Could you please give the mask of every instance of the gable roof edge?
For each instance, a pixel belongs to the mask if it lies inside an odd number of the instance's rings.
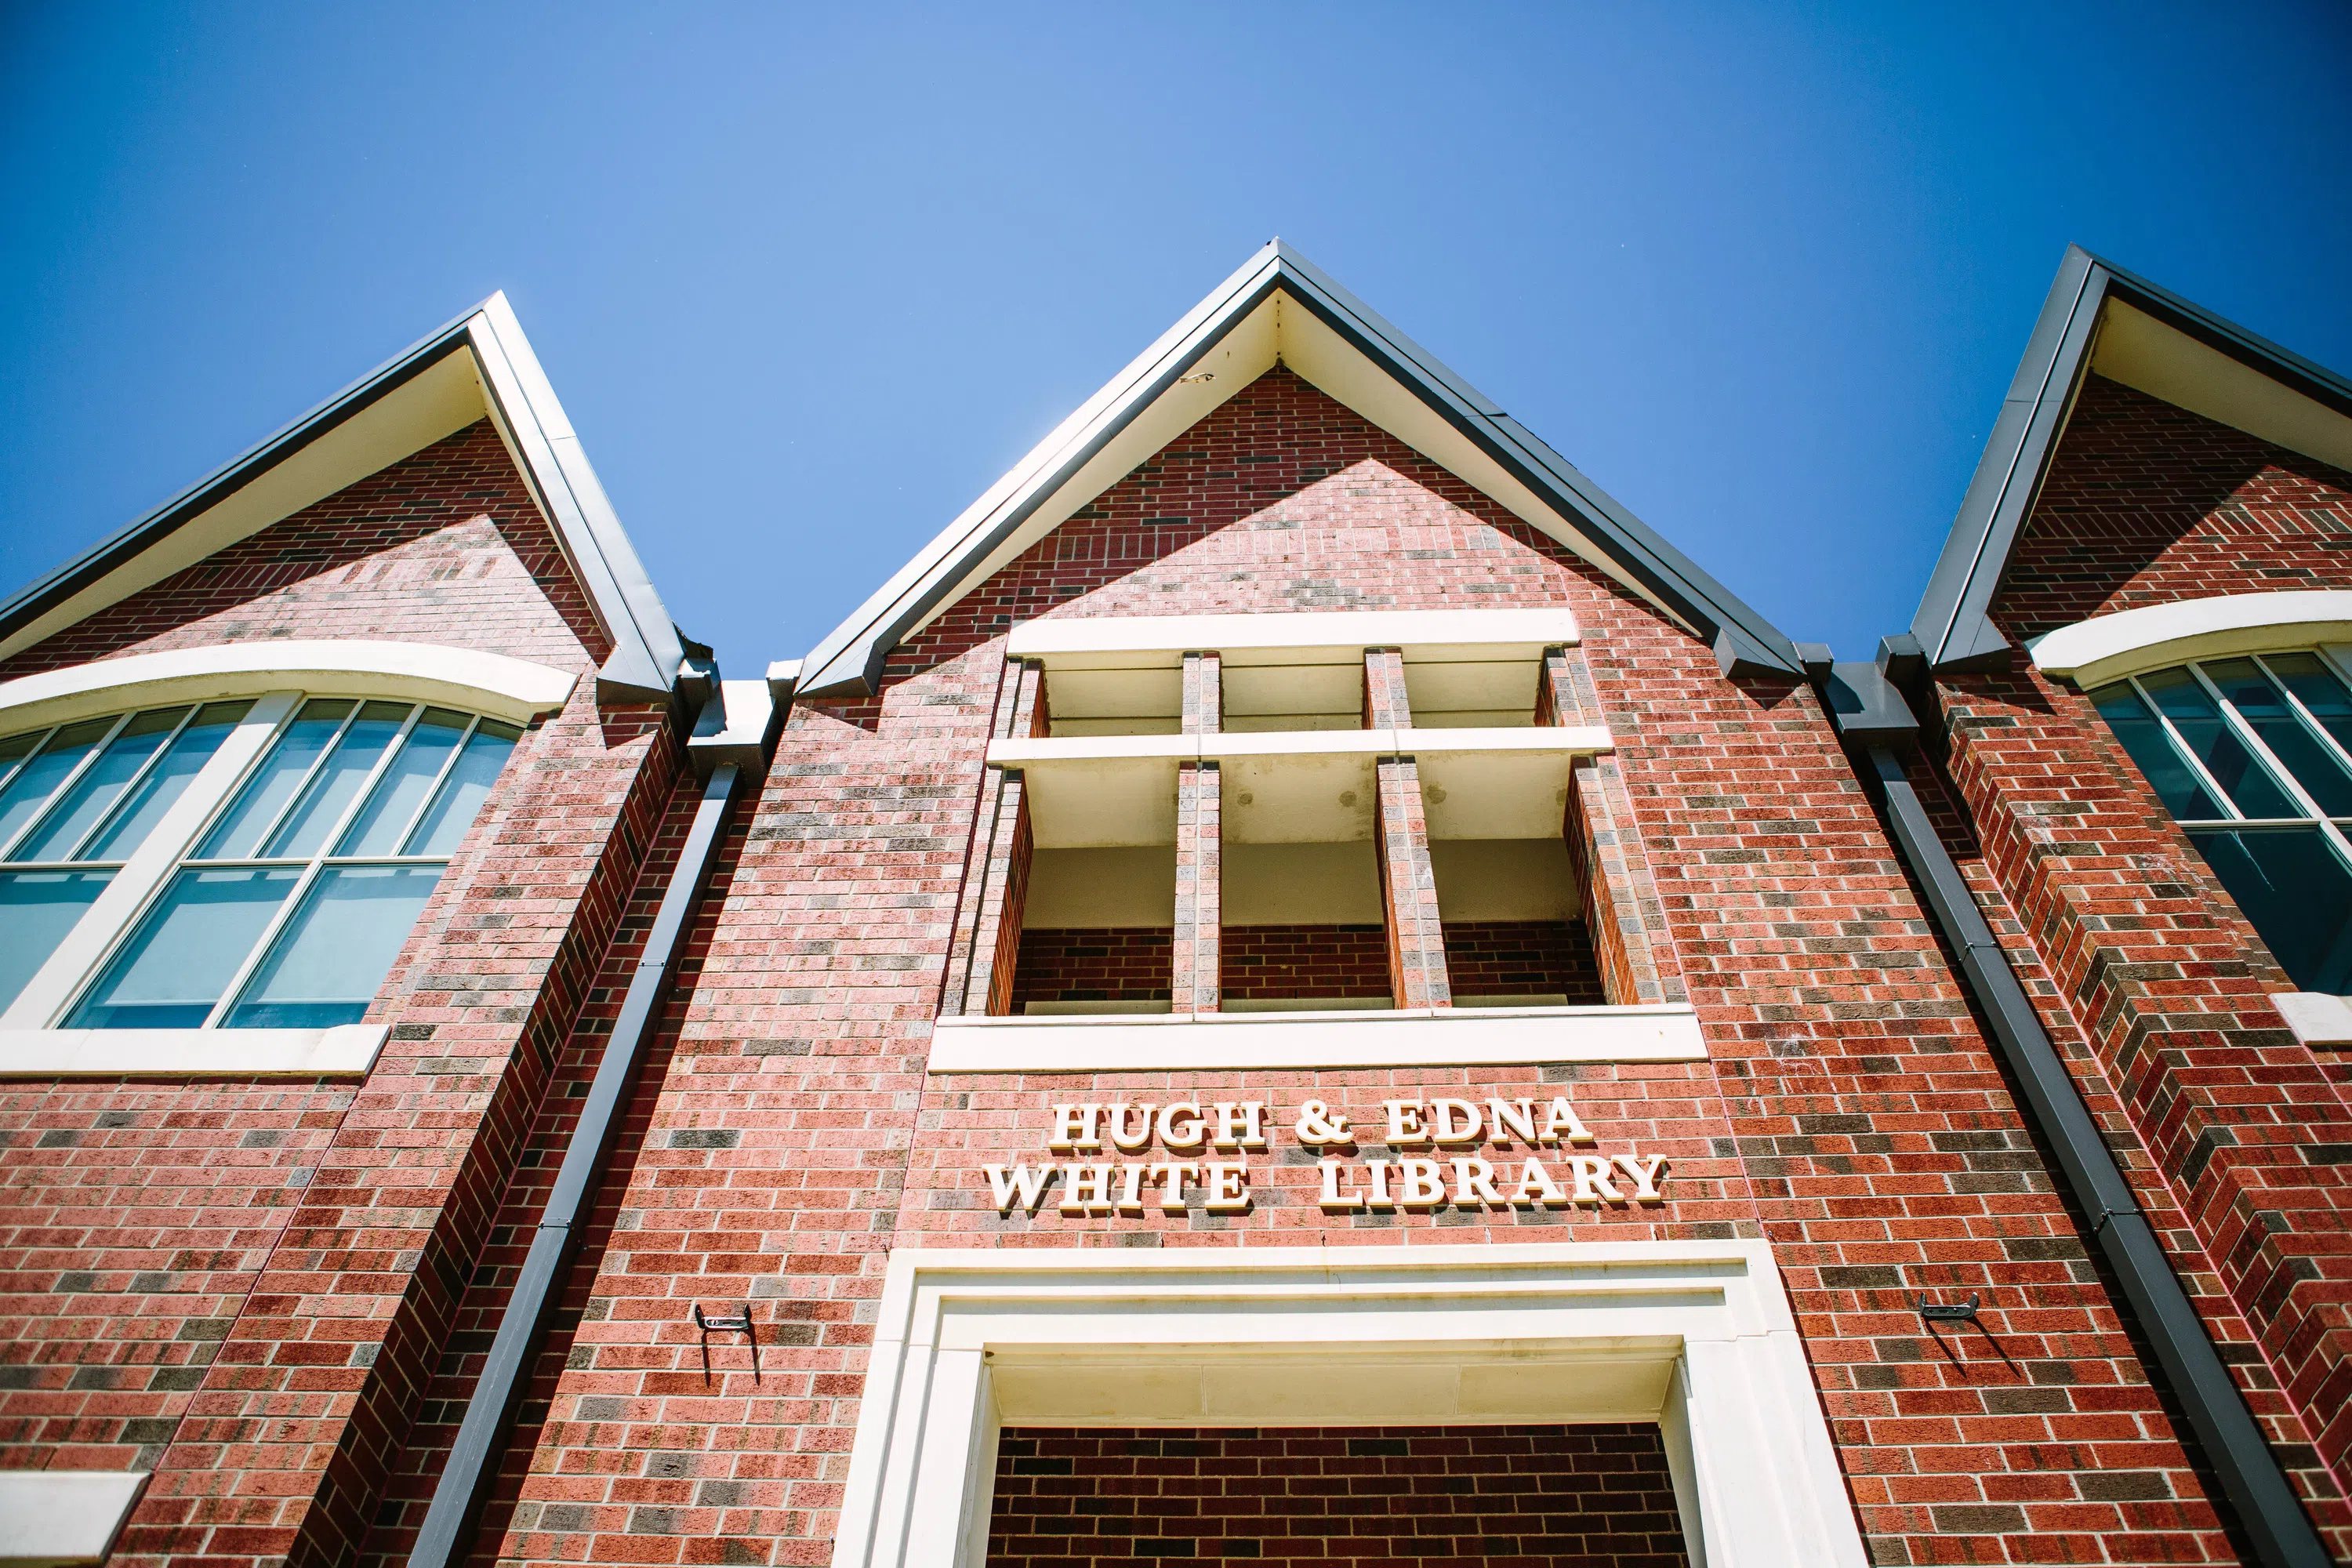
[[[2092,360],[2105,303],[2117,298],[2212,349],[2317,402],[2352,416],[2352,382],[2079,247],[2069,245],[1911,626],[1932,668],[1965,667],[2004,658],[2012,646],[1990,619],[1990,607],[2022,524],[2031,512]]]
[[[0,638],[20,631],[125,567],[273,468],[458,352],[472,353],[488,410],[614,648],[599,672],[600,689],[620,700],[666,699],[681,657],[675,630],[503,294],[494,293],[118,531],[0,601]]]
[[[1712,640],[1723,668],[1801,672],[1791,640],[1665,542],[1486,397],[1284,243],[1276,239],[1264,247],[1041,442],[821,642],[805,661],[804,696],[865,695],[876,690],[888,654],[927,615],[961,591],[972,573],[1055,492],[1271,293],[1279,290],[1311,311],[1540,498],[1569,518],[1628,577]]]

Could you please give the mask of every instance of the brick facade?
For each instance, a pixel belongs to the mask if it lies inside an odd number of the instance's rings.
[[[1004,1568],[1071,1568],[1154,1561],[1310,1561],[1382,1568],[1449,1561],[1547,1561],[1601,1568],[1679,1568],[1686,1562],[1663,1447],[1654,1426],[1616,1424],[1559,1427],[1019,1430],[1007,1433],[999,1450],[989,1561]]]
[[[1766,1240],[1778,1260],[1853,1510],[1876,1563],[2239,1561],[2185,1426],[2158,1390],[1937,938],[1813,690],[1795,679],[1725,679],[1707,646],[1585,560],[1279,365],[1172,440],[891,652],[877,696],[801,702],[727,838],[473,1547],[476,1563],[826,1563],[832,1554],[887,1258],[898,1247],[1133,1248]],[[404,637],[513,654],[578,672],[572,701],[529,733],[374,1004],[393,1039],[365,1079],[12,1082],[3,1087],[6,1339],[0,1341],[0,1464],[157,1470],[121,1560],[392,1563],[408,1552],[696,805],[675,714],[597,701],[604,633],[494,431],[478,424],[16,656],[0,678],[157,648],[275,637]],[[1916,783],[2317,1519],[2352,1553],[2345,1231],[2352,1074],[2295,1044],[2263,998],[2284,980],[2076,691],[2015,667],[1947,679]],[[1043,732],[1042,671],[1006,656],[1005,633],[1030,617],[1566,605],[1583,637],[1543,655],[1537,723],[1606,726],[1615,748],[1576,765],[1559,806],[1582,911],[1573,922],[1442,921],[1415,763],[1377,763],[1383,924],[1223,926],[1216,764],[1180,768],[1173,929],[1023,930],[1032,835],[1026,781],[985,761],[990,741]],[[1683,1560],[1657,1428],[1605,1425],[1440,1429],[1006,1432],[998,1470],[997,1558],[1075,1563],[1160,1556],[1546,1557],[1629,1563]],[[1661,1199],[1326,1213],[1312,1157],[1260,1156],[1246,1208],[1121,1215],[992,1204],[980,1166],[1043,1157],[1054,1106],[1076,1102],[1318,1099],[1373,1126],[1383,1099],[1566,1096],[1602,1146],[1664,1159]],[[2342,586],[2352,479],[2094,378],[2013,560],[1995,614],[2018,637],[2111,608],[2259,586]],[[927,1073],[935,1024],[1085,997],[1165,1002],[1178,1014],[1275,996],[1388,997],[1442,1012],[1454,998],[1556,993],[1572,1003],[1695,1006],[1707,1060],[1343,1068]],[[1214,650],[1194,650],[1180,722],[1218,728]],[[747,1301],[761,1353],[692,1321]],[[1365,690],[1393,719],[1405,672],[1375,653]],[[1974,1325],[1926,1323],[1917,1300],[1974,1295]]]

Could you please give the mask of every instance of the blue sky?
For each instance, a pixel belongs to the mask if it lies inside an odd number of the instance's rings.
[[[2065,243],[2075,240],[2327,365],[2352,371],[2352,9],[2338,5],[2012,6],[1283,5],[698,7],[27,5],[0,5],[0,574],[9,591],[90,544],[495,289],[507,290],[675,616],[736,675],[804,651],[1045,431],[1270,236],[1281,235],[1489,395],[1791,635],[1858,657],[1908,618]]]

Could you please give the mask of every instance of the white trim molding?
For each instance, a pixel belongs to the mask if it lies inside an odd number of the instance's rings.
[[[54,1079],[73,1077],[185,1078],[206,1076],[262,1077],[363,1077],[370,1071],[389,1033],[387,1025],[357,1024],[320,1028],[268,1029],[0,1029],[0,1079]]]
[[[1370,647],[1400,647],[1424,660],[1536,658],[1546,647],[1574,646],[1580,640],[1575,615],[1566,607],[1414,611],[1386,610],[1150,616],[1067,616],[1034,619],[1014,627],[1008,637],[1007,656],[1082,667],[1159,664],[1178,661],[1186,651],[1219,651],[1229,663],[1352,662]]]
[[[519,723],[564,706],[579,677],[572,671],[499,654],[434,644],[377,640],[286,639],[224,644],[98,660],[0,682],[0,730],[14,731],[137,707],[250,695],[297,688],[322,694],[384,697],[449,704]]]
[[[941,1017],[935,1024],[927,1071],[930,1074],[1359,1068],[1544,1064],[1561,1062],[1684,1062],[1707,1059],[1707,1047],[1694,1009],[1685,1004],[1622,1006],[1482,1007],[1474,1009],[1148,1015],[1118,1014]]]
[[[1662,1429],[1690,1558],[1698,1568],[1863,1568],[1864,1550],[1784,1291],[1766,1243],[1733,1241],[1185,1249],[1147,1254],[1108,1249],[899,1249],[890,1258],[842,1506],[833,1568],[982,1568],[999,1435],[1003,1426],[1283,1426],[1656,1421]]]
[[[2153,605],[2090,618],[2028,640],[2036,667],[2047,674],[2067,676],[2087,689],[2129,675],[2202,658],[2296,648],[2352,640],[2352,590],[2299,590],[2275,593],[2224,595]]]
[[[2273,994],[2269,998],[2300,1044],[2311,1048],[2352,1047],[2352,1000],[2330,994],[2298,993]]]
[[[151,1479],[151,1471],[0,1470],[0,1564],[14,1568],[104,1562]]]

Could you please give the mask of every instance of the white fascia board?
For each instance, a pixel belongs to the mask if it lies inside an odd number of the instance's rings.
[[[648,696],[670,690],[684,652],[672,622],[615,513],[509,304],[501,291],[486,301],[467,326],[491,409],[614,645],[599,679],[625,690]]]
[[[0,1471],[0,1564],[62,1564],[103,1563],[150,1481],[152,1472],[44,1469]]]
[[[1165,668],[1190,651],[1217,651],[1232,665],[1359,661],[1367,647],[1400,647],[1413,661],[1479,660],[1515,656],[1533,657],[1548,647],[1574,646],[1580,640],[1576,616],[1566,606],[1526,609],[1303,612],[1286,614],[1150,616],[1045,617],[1016,626],[1008,638],[1008,656],[1042,660],[1048,668]]]
[[[1195,356],[1244,315],[1278,274],[1281,263],[1278,247],[1270,242],[1055,427],[810,653],[804,661],[804,691],[818,697],[863,692],[875,647],[896,644],[925,612],[918,605],[926,588],[991,536],[1018,526],[1049,488],[1057,488],[1140,408],[1164,391],[1181,394],[1176,411],[1198,407],[1170,431],[1171,436],[1212,411],[1255,376],[1220,372],[1215,381],[1180,385],[1177,379]]]
[[[55,1079],[82,1077],[185,1079],[210,1076],[258,1077],[364,1077],[371,1069],[387,1037],[388,1026],[362,1024],[308,1029],[0,1029],[0,1079]]]
[[[2323,643],[2352,641],[2352,590],[2298,590],[2276,593],[2225,595],[2153,605],[2091,618],[2029,640],[2035,666],[2046,674],[2066,676],[2086,689],[2131,674],[2199,658],[2312,647]]]
[[[1602,726],[1505,727],[1497,728],[1391,729],[1138,735],[1004,738],[989,742],[986,761],[992,765],[1020,768],[1117,761],[1218,761],[1284,757],[1543,753],[1590,755],[1613,751],[1613,736]]]
[[[1172,1015],[1076,1015],[940,1017],[935,1026],[927,1069],[932,1075],[1055,1072],[1340,1069],[1591,1062],[1691,1062],[1707,1059],[1707,1047],[1693,1007],[1664,1005]]]
[[[2340,468],[2352,469],[2352,417],[2294,389],[2272,375],[2195,339],[2118,298],[2108,300],[2092,358],[2092,369],[2099,374],[2201,416]]]
[[[15,731],[101,713],[173,701],[206,700],[296,688],[355,696],[377,696],[446,703],[519,723],[562,707],[577,681],[574,672],[499,654],[425,643],[290,638],[217,645],[99,660],[0,682],[0,731]]]
[[[489,416],[614,647],[604,679],[648,695],[668,691],[682,655],[677,634],[504,295],[495,294],[99,545],[0,605],[0,616],[48,597],[55,600],[0,638],[0,659],[20,651]],[[116,563],[60,598],[61,584],[112,556]]]

